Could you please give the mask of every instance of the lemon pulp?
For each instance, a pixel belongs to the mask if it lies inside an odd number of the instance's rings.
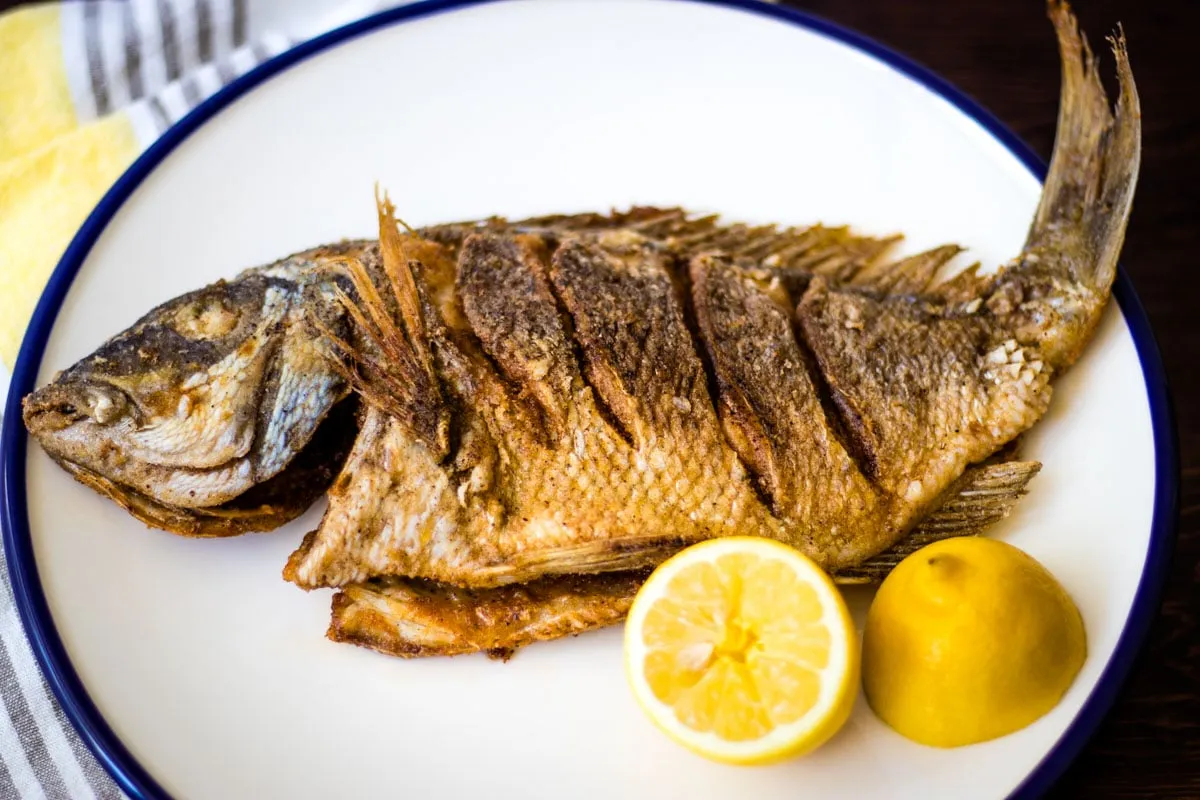
[[[626,665],[635,696],[650,718],[681,744],[709,758],[734,763],[763,763],[806,752],[820,745],[842,726],[853,704],[858,672],[858,651],[853,626],[840,594],[829,579],[813,562],[792,548],[758,537],[730,537],[700,544],[683,551],[657,569],[637,595],[626,625]]]

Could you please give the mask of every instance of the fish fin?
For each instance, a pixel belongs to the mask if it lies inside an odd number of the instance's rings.
[[[992,280],[992,275],[980,275],[981,263],[975,262],[927,290],[932,299],[940,300],[948,304],[963,303],[969,303],[980,297]],[[981,299],[977,305],[982,304]]]
[[[377,196],[381,250],[386,285],[381,288],[362,260],[350,257],[343,262],[354,290],[354,297],[339,288],[337,292],[358,335],[347,342],[324,326],[318,325],[348,383],[369,402],[393,414],[442,459],[449,453],[449,418],[434,367],[418,289],[411,263],[418,254],[411,245],[422,240],[413,234],[401,235],[391,200]]]
[[[943,266],[964,250],[959,245],[949,244],[891,262],[873,264],[863,269],[851,278],[850,284],[892,294],[919,294],[925,292]]]
[[[527,583],[480,590],[465,589],[418,580],[396,578],[378,579],[346,586],[333,597],[328,639],[358,645],[389,655],[409,658],[482,652],[493,658],[507,659],[518,648],[534,642],[559,638],[618,623],[624,618],[647,571],[549,577]]]
[[[831,232],[832,236],[822,236],[821,241],[787,265],[784,269],[801,270],[821,276],[835,283],[844,283],[872,265],[901,240],[899,235],[880,238],[862,237],[851,234],[846,228],[822,229]]]
[[[889,549],[869,559],[859,566],[838,571],[834,576],[835,581],[841,583],[879,583],[905,558],[929,544],[946,538],[975,535],[1007,517],[1019,499],[1026,494],[1028,482],[1042,469],[1039,461],[1010,461],[996,464],[979,465],[968,469],[943,495],[944,500],[910,534]]]
[[[565,234],[622,229],[635,232],[667,248],[683,263],[700,254],[717,252],[776,271],[786,282],[789,290],[798,296],[815,270],[837,280],[846,280],[874,264],[903,237],[897,234],[881,237],[854,234],[847,226],[830,227],[822,224],[782,228],[772,224],[759,226],[722,222],[718,214],[696,215],[678,207],[635,206],[626,211],[594,212],[538,216],[512,221],[499,217],[420,228],[419,234],[428,239],[458,247],[473,233],[533,234],[555,240]]]
[[[1123,33],[1109,39],[1115,56],[1119,95],[1114,110],[1099,78],[1096,61],[1065,1],[1051,0],[1048,11],[1057,32],[1063,71],[1060,110],[1054,150],[1041,199],[1021,254],[997,274],[986,299],[987,310],[1009,328],[1021,344],[1038,346],[1045,364],[1057,372],[1076,362],[1099,321],[1110,296],[1140,168],[1141,148],[1140,107]]]
[[[1119,95],[1114,114],[1100,79],[1095,58],[1066,0],[1049,0],[1048,11],[1057,33],[1062,61],[1063,83],[1056,141],[1043,192],[1030,232],[1026,250],[1063,246],[1063,237],[1072,240],[1069,246],[1083,250],[1090,258],[1069,260],[1070,278],[1099,291],[1107,291],[1115,277],[1117,258],[1122,245],[1140,165],[1140,103],[1130,67],[1124,32],[1109,38],[1117,66]]]
[[[594,231],[617,228],[626,228],[638,231],[651,238],[660,238],[671,235],[676,231],[693,229],[714,223],[717,216],[696,218],[680,207],[670,207],[634,206],[627,211],[621,212],[614,210],[607,213],[589,212],[565,215],[560,214],[522,219],[507,224],[515,232],[530,232],[553,231],[561,232]]]

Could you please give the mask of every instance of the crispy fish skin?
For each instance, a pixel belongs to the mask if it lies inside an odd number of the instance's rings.
[[[380,297],[380,308],[359,311],[359,341],[341,345],[343,352],[365,351],[348,377],[369,402],[361,433],[341,475],[329,491],[332,504],[322,525],[324,542],[308,536],[303,550],[321,550],[306,566],[298,551],[284,574],[304,585],[300,571],[325,558],[322,569],[363,580],[377,567],[358,558],[365,550],[393,560],[394,573],[404,574],[405,545],[422,540],[460,565],[419,575],[452,583],[493,585],[548,573],[621,568],[624,556],[603,540],[613,523],[627,530],[662,528],[662,499],[686,485],[667,475],[645,488],[623,477],[628,470],[657,474],[662,451],[635,457],[629,439],[634,430],[619,428],[616,394],[603,397],[584,378],[567,331],[575,323],[557,307],[552,265],[544,263],[553,249],[564,250],[580,238],[647,247],[656,261],[650,270],[630,263],[653,283],[662,319],[671,321],[676,352],[688,359],[696,417],[708,420],[705,426],[692,424],[690,399],[669,395],[665,412],[694,444],[683,448],[703,453],[724,447],[705,390],[703,369],[691,347],[671,278],[657,262],[718,244],[740,252],[760,246],[763,235],[777,250],[771,254],[777,273],[793,277],[862,268],[884,253],[893,240],[856,237],[843,229],[811,228],[783,230],[718,225],[711,217],[691,220],[674,210],[644,214],[638,230],[596,226],[579,230],[520,223],[511,230],[455,231],[455,236],[388,236],[388,214],[382,215],[385,271],[414,269],[420,280],[378,275],[371,263],[356,271],[356,297]],[[431,338],[435,366],[455,402],[459,448],[451,457],[419,421],[433,419],[428,396],[412,391],[423,353],[405,354],[411,330],[402,319],[388,325],[401,306],[378,287],[413,287],[421,296],[423,327]],[[750,504],[752,487],[726,484],[709,474],[706,489],[718,498],[701,516],[680,508],[675,521],[685,528],[732,529],[744,508],[766,520],[765,510]],[[520,518],[548,542],[556,531],[567,539],[586,526],[594,527],[593,539],[560,550],[526,547],[523,531],[504,528],[511,518]],[[681,547],[685,539],[674,532],[628,543],[630,570]],[[602,502],[573,502],[559,490],[565,483]],[[625,293],[628,317],[641,317],[643,296]],[[526,559],[517,567],[488,568],[506,556]],[[740,470],[735,454],[724,448],[726,468]],[[608,469],[591,468],[612,458]],[[637,409],[626,420],[636,426]],[[586,273],[577,282],[586,291]]]
[[[984,457],[1033,421],[1022,417],[959,457],[960,469],[922,493],[887,493],[869,480],[831,434],[786,317],[769,297],[759,305],[773,313],[774,330],[748,324],[757,318],[744,303],[727,316],[747,350],[730,363],[752,363],[755,352],[782,356],[786,364],[768,364],[761,382],[743,380],[742,394],[759,393],[763,405],[794,423],[759,437],[777,447],[794,449],[799,460],[791,469],[802,481],[783,513],[764,504],[744,463],[761,474],[765,472],[718,420],[671,272],[638,235],[622,230],[591,240],[566,239],[548,266],[513,241],[471,237],[459,255],[457,274],[472,276],[458,299],[469,305],[471,288],[491,262],[496,281],[480,281],[495,312],[492,317],[428,310],[478,334],[478,343],[503,369],[518,348],[535,355],[504,376],[435,324],[430,328],[444,360],[464,376],[452,384],[463,405],[473,410],[468,439],[488,442],[480,462],[447,465],[396,416],[369,408],[360,439],[330,497],[331,505],[321,527],[290,560],[285,576],[307,588],[356,582],[374,575],[414,575],[457,585],[487,587],[554,574],[630,569],[651,565],[682,545],[731,531],[768,536],[800,545],[832,569],[854,565],[895,543],[975,457]],[[532,429],[519,396],[572,399],[557,412],[567,425],[556,443],[544,444],[548,430]],[[567,312],[560,320],[550,291],[529,292],[543,273]],[[704,301],[696,303],[702,341],[711,321]],[[576,364],[566,333],[570,326],[581,350],[583,367]],[[1013,384],[1035,397],[1043,382]],[[709,280],[694,268],[697,291]],[[708,267],[712,259],[696,257],[692,267]],[[721,350],[710,347],[721,375]],[[958,382],[962,370],[938,378]],[[486,254],[482,264],[470,261],[475,253]],[[488,349],[497,341],[509,352]]]
[[[357,428],[355,417],[359,402],[352,396],[335,406],[309,442],[282,471],[229,502],[209,508],[179,508],[161,504],[143,494],[118,484],[82,466],[66,461],[57,461],[60,467],[82,484],[107,497],[147,526],[194,538],[214,538],[272,530],[303,514],[326,490],[342,466],[353,442]]]
[[[408,658],[486,652],[490,657],[507,659],[521,646],[617,624],[623,620],[649,571],[558,576],[540,579],[527,584],[473,590],[403,578],[382,578],[344,587],[333,596],[328,639],[358,645],[384,654]],[[1036,462],[1009,461],[971,467],[950,489],[936,511],[894,547],[858,566],[834,575],[839,583],[872,583],[880,581],[901,559],[932,542],[950,535],[974,535],[1008,515],[1041,465]]]
[[[461,589],[396,578],[375,580],[346,587],[333,597],[331,622],[327,635],[330,640],[360,645],[386,654],[408,658],[481,652],[506,661],[517,648],[539,641],[574,635],[622,621],[648,572],[551,577],[526,584],[486,590]]]
[[[1065,4],[1050,3],[1064,61],[1063,109],[1051,173],[1023,253],[993,276],[968,275],[939,287],[928,282],[949,251],[944,249],[888,267],[814,270],[800,277],[776,270],[773,238],[748,261],[768,275],[765,282],[746,270],[743,256],[680,250],[627,228],[543,237],[541,249],[524,247],[510,234],[471,233],[456,252],[438,252],[418,235],[401,236],[384,260],[391,282],[413,285],[435,368],[447,389],[447,408],[472,443],[471,455],[435,452],[395,415],[369,411],[362,435],[334,489],[326,518],[289,561],[284,576],[305,588],[344,585],[382,576],[415,577],[481,589],[558,574],[627,570],[653,565],[674,549],[711,537],[736,533],[770,537],[795,545],[831,572],[853,568],[893,546],[935,509],[940,497],[972,464],[986,459],[1035,423],[1049,406],[1051,377],[1078,357],[1108,299],[1141,157],[1138,102],[1123,40],[1114,41],[1121,95],[1113,117],[1090,55]],[[376,331],[402,353],[418,321],[401,319]],[[563,428],[529,422],[550,403]],[[786,310],[795,303],[793,341],[786,336]],[[544,280],[551,296],[526,290]]]
[[[461,449],[449,463],[394,410],[375,403],[365,414],[363,430],[341,476],[330,490],[331,505],[321,528],[290,561],[285,575],[304,586],[338,585],[380,574],[410,574],[460,585],[489,586],[551,574],[638,568],[684,545],[688,538],[741,529],[768,531],[779,523],[757,502],[735,453],[725,445],[707,394],[705,375],[657,242],[625,229],[563,238],[550,265],[540,260],[546,251],[492,234],[471,234],[454,263],[449,252],[430,249],[427,241],[405,240],[390,260],[401,267],[414,263],[407,250],[425,248],[419,284],[430,297],[423,310],[440,371],[463,410],[463,440],[477,445]],[[534,404],[563,420],[557,441],[546,441],[558,431],[539,423]],[[537,352],[521,372],[504,368],[520,358],[502,347]],[[662,370],[640,370],[645,338]],[[398,326],[391,332],[392,350],[401,350],[407,335]],[[587,294],[607,277],[611,292],[598,299]],[[583,365],[577,362],[568,328],[583,345]],[[688,454],[720,458],[718,471]],[[560,313],[555,294],[578,315]],[[394,391],[393,402],[422,401]],[[657,429],[673,429],[659,446]],[[607,313],[585,317],[593,307]],[[680,504],[680,494],[697,499]],[[611,246],[613,258],[597,242]]]

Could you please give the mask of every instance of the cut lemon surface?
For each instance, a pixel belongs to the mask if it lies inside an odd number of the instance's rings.
[[[759,537],[729,537],[708,541],[688,548],[658,567],[636,596],[625,626],[625,654],[627,673],[638,704],[665,733],[692,751],[716,761],[741,764],[769,763],[808,752],[823,744],[844,724],[852,709],[858,685],[859,653],[854,627],[844,601],[829,577],[812,561],[793,548]]]

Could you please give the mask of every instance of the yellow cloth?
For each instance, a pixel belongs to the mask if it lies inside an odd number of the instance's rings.
[[[0,16],[0,361],[11,371],[28,319],[52,269],[89,212],[142,148],[124,110],[81,125],[72,102],[62,50],[61,16],[58,4],[27,7]]]

